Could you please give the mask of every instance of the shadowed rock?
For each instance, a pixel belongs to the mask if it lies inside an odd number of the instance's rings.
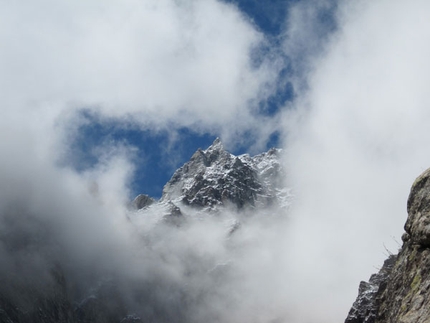
[[[138,210],[146,207],[152,205],[155,201],[154,199],[149,196],[145,194],[140,194],[133,200],[132,205],[134,208]]]

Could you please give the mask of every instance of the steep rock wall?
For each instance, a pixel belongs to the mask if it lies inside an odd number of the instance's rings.
[[[345,323],[425,323],[430,322],[430,168],[416,179],[412,186],[407,205],[408,217],[405,226],[405,232],[402,237],[403,245],[398,255],[390,257],[389,261],[385,263],[380,272],[372,277],[369,283],[361,282],[358,298],[349,313]],[[374,280],[376,275],[378,279]]]

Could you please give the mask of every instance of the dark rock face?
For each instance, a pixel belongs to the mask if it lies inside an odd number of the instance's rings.
[[[430,247],[430,168],[417,178],[412,186],[410,196],[409,196],[407,205],[408,211],[408,218],[405,225],[406,236],[404,234],[404,240],[410,240],[411,243],[420,245],[424,247]]]
[[[146,207],[149,206],[155,202],[155,200],[149,196],[145,194],[140,194],[133,200],[132,205],[134,208],[138,210]]]
[[[47,280],[41,284],[31,287],[28,282],[21,280],[16,280],[12,282],[14,290],[9,289],[10,282],[3,282],[0,294],[0,322],[9,323],[118,323],[126,316],[127,312],[118,292],[113,284],[104,284],[99,290],[92,293],[80,301],[77,301],[76,296],[68,287],[68,283],[61,268],[54,265]]]
[[[386,288],[386,282],[392,270],[396,260],[396,256],[392,255],[384,262],[383,266],[377,274],[373,274],[368,282],[362,281],[359,286],[359,294],[351,309],[345,322],[346,323],[374,323],[375,321],[380,301],[380,297]]]
[[[389,258],[377,276],[372,276],[371,281],[360,285],[360,293],[345,322],[352,323],[370,322],[381,323],[421,323],[430,322],[430,202],[430,168],[415,180],[408,199],[408,218],[405,225],[405,233],[402,238],[404,243],[398,255]]]

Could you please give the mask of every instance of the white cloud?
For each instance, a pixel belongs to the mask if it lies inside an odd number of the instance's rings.
[[[426,126],[430,116],[427,86],[430,74],[428,59],[430,47],[426,41],[430,35],[430,24],[424,13],[430,9],[426,1],[359,1],[338,7],[339,29],[326,45],[324,54],[311,57],[312,67],[307,78],[308,90],[300,94],[295,114],[288,113],[285,123],[289,126],[297,120],[301,123],[292,134],[288,151],[290,176],[298,198],[295,211],[297,244],[302,247],[295,263],[300,283],[313,285],[315,301],[325,306],[309,315],[314,319],[332,308],[335,320],[343,320],[355,296],[358,280],[365,279],[380,266],[385,256],[384,243],[391,251],[396,252],[406,217],[406,205],[409,189],[415,177],[429,166],[430,154],[426,147],[430,138],[430,129]]]
[[[254,117],[252,104],[266,94],[260,93],[260,86],[273,81],[277,67],[268,61],[258,67],[254,66],[250,53],[265,40],[234,6],[213,0],[197,1],[62,1],[0,2],[0,85],[2,89],[0,96],[0,156],[0,257],[1,274],[17,273],[15,283],[46,282],[52,261],[61,267],[68,279],[76,283],[76,298],[87,296],[102,275],[114,274],[125,280],[124,287],[127,298],[138,288],[148,290],[155,284],[160,291],[148,304],[179,316],[187,314],[193,317],[225,316],[211,309],[207,300],[196,299],[201,293],[226,305],[230,288],[224,281],[219,291],[224,298],[206,292],[216,287],[206,272],[228,253],[219,236],[225,237],[225,228],[212,223],[192,226],[185,232],[162,227],[155,238],[138,236],[135,229],[125,216],[128,185],[133,167],[127,147],[103,147],[99,164],[90,171],[79,174],[61,166],[60,161],[69,156],[69,148],[76,125],[82,121],[76,113],[81,108],[93,109],[101,118],[115,117],[140,124],[145,128],[193,126],[199,131],[216,131],[227,136],[236,136],[245,130],[266,133],[270,126],[270,120],[261,123]],[[174,307],[184,295],[192,300],[190,308],[180,309]],[[8,290],[9,295],[16,295],[14,290]],[[196,274],[190,276],[189,270],[195,270]],[[22,262],[30,265],[22,269]],[[244,313],[242,308],[234,313]]]
[[[64,105],[79,107],[97,106],[104,114],[121,117],[130,113],[143,122],[162,123],[173,120],[179,125],[201,124],[227,131],[226,123],[232,124],[238,117],[258,126],[248,108],[249,101],[260,96],[260,85],[271,81],[276,71],[268,62],[256,68],[250,58],[250,52],[261,44],[263,38],[234,6],[213,0],[197,1],[106,1],[102,3],[95,1],[71,1],[59,2],[46,0],[38,3],[2,3],[1,62],[3,72],[0,82],[4,90],[2,102],[7,105],[55,102],[58,111],[64,109]]]
[[[102,156],[100,166],[91,174],[78,174],[59,168],[59,162],[70,156],[69,146],[77,124],[82,121],[75,114],[79,109],[87,108],[97,112],[101,118],[115,117],[139,124],[144,128],[154,129],[193,126],[198,131],[212,131],[233,136],[245,129],[267,129],[269,122],[260,125],[254,117],[247,102],[260,96],[259,87],[270,80],[275,72],[266,63],[256,69],[250,57],[251,53],[264,39],[234,6],[213,0],[193,1],[150,0],[146,1],[44,1],[0,2],[0,85],[2,89],[0,96],[0,135],[3,139],[0,143],[0,178],[3,184],[0,205],[6,207],[24,196],[30,205],[35,198],[38,205],[50,204],[54,195],[60,206],[64,203],[69,207],[67,194],[86,194],[93,183],[98,183],[99,193],[97,199],[107,201],[122,209],[132,166],[124,160],[130,158],[130,151],[123,147],[108,147],[97,155]],[[80,212],[79,204],[71,197],[73,207],[64,216]],[[39,213],[62,214],[59,210],[49,211],[43,206]]]

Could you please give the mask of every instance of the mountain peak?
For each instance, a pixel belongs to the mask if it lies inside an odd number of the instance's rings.
[[[198,149],[193,155],[190,160],[175,172],[171,179],[164,187],[162,201],[170,200],[174,202],[201,208],[207,207],[212,208],[222,205],[229,204],[236,205],[238,209],[247,206],[253,207],[275,203],[286,204],[280,201],[285,200],[281,178],[283,172],[277,156],[272,153],[265,153],[252,157],[248,155],[235,156],[224,149],[220,139],[216,138],[212,145],[205,150]]]
[[[219,137],[217,137],[213,142],[211,146],[210,145],[206,151],[213,150],[224,150],[224,147]]]
[[[211,163],[220,157],[226,157],[230,155],[225,149],[219,137],[217,137],[214,141],[211,146],[210,146],[205,150],[203,152],[206,157],[208,162]]]

